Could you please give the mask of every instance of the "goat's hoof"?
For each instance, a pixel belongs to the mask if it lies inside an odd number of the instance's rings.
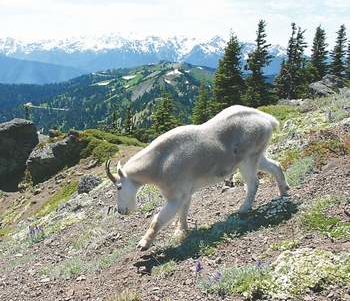
[[[174,232],[174,236],[177,242],[179,243],[183,241],[187,236],[187,230],[184,230],[178,229]]]
[[[241,206],[239,210],[239,215],[244,216],[248,214],[249,214],[252,209],[253,208],[246,206],[248,207],[244,206]]]
[[[150,245],[150,243],[145,239],[141,239],[137,246],[137,249],[140,251],[145,251],[149,249]]]
[[[287,186],[285,188],[280,191],[280,196],[283,197],[287,197],[289,196],[289,192],[290,188],[291,187]]]

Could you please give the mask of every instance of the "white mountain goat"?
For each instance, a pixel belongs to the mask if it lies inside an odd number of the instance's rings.
[[[177,127],[158,137],[145,148],[130,158],[124,166],[117,164],[117,175],[110,172],[110,159],[106,163],[106,173],[110,180],[114,183],[118,190],[118,213],[127,214],[136,208],[136,194],[140,186],[148,183],[156,185],[167,201],[159,213],[154,216],[148,230],[137,246],[143,251],[149,248],[158,231],[170,222],[177,213],[179,218],[175,234],[180,239],[184,238],[187,230],[187,215],[190,205],[191,197],[194,192],[203,186],[221,181],[239,169],[247,188],[246,199],[238,212],[245,213],[251,209],[258,186],[257,170],[262,170],[270,173],[275,176],[281,195],[286,195],[289,188],[279,163],[265,157],[264,152],[271,137],[273,128],[277,127],[279,123],[273,116],[252,108],[237,105],[227,108],[205,123],[200,125],[190,125]]]

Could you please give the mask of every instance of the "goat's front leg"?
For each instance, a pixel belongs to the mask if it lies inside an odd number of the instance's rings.
[[[187,217],[190,206],[191,200],[191,196],[188,196],[181,207],[178,211],[178,219],[176,227],[175,232],[174,234],[178,242],[180,242],[186,237],[188,229],[187,221]]]
[[[174,201],[170,200],[172,201],[167,201],[167,202],[160,212],[156,214],[153,218],[148,230],[138,244],[138,248],[143,251],[148,249],[150,247],[153,240],[156,236],[159,230],[161,229],[169,223],[173,218],[176,214],[176,213],[180,204],[176,201]]]

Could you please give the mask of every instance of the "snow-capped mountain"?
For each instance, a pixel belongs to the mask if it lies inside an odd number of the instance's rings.
[[[118,68],[125,68],[154,63],[162,61],[181,62],[186,62],[195,65],[201,65],[209,67],[216,68],[225,48],[227,41],[220,36],[216,36],[204,41],[199,39],[183,36],[176,36],[168,38],[164,38],[155,36],[139,37],[135,36],[125,36],[118,34],[107,34],[109,35],[87,37],[69,38],[60,40],[23,41],[10,38],[0,38],[0,55],[4,55],[9,57],[73,67],[88,72],[92,72],[109,69]],[[272,47],[271,52],[274,57],[272,64],[265,68],[265,74],[274,74],[278,72],[280,63],[285,54],[285,49],[277,45]],[[247,54],[254,48],[254,44],[250,43],[243,43],[243,52],[242,56],[245,61]]]

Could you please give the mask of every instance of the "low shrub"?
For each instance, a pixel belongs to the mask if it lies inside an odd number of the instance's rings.
[[[107,300],[111,301],[140,301],[141,299],[138,293],[132,291],[126,290],[125,290],[122,292],[114,295]]]
[[[295,186],[299,185],[304,182],[305,177],[313,171],[314,165],[314,160],[312,156],[308,156],[300,159],[296,161],[289,167],[285,173],[286,177],[287,180],[290,186]]]
[[[277,119],[282,123],[289,119],[295,118],[300,116],[301,114],[299,108],[289,105],[270,105],[268,106],[264,106],[258,107],[258,109],[273,116]]]
[[[307,207],[301,218],[304,226],[310,230],[316,230],[332,238],[343,238],[350,239],[350,222],[343,222],[340,218],[336,216],[332,216],[328,214],[328,210],[333,206],[337,206],[339,202],[343,202],[345,200],[339,197],[331,196],[325,196],[315,200],[309,209]]]
[[[44,216],[57,209],[59,205],[65,202],[69,199],[71,195],[77,191],[78,183],[78,181],[73,181],[68,184],[64,186],[57,192],[46,201],[38,210],[36,214],[38,216]]]

